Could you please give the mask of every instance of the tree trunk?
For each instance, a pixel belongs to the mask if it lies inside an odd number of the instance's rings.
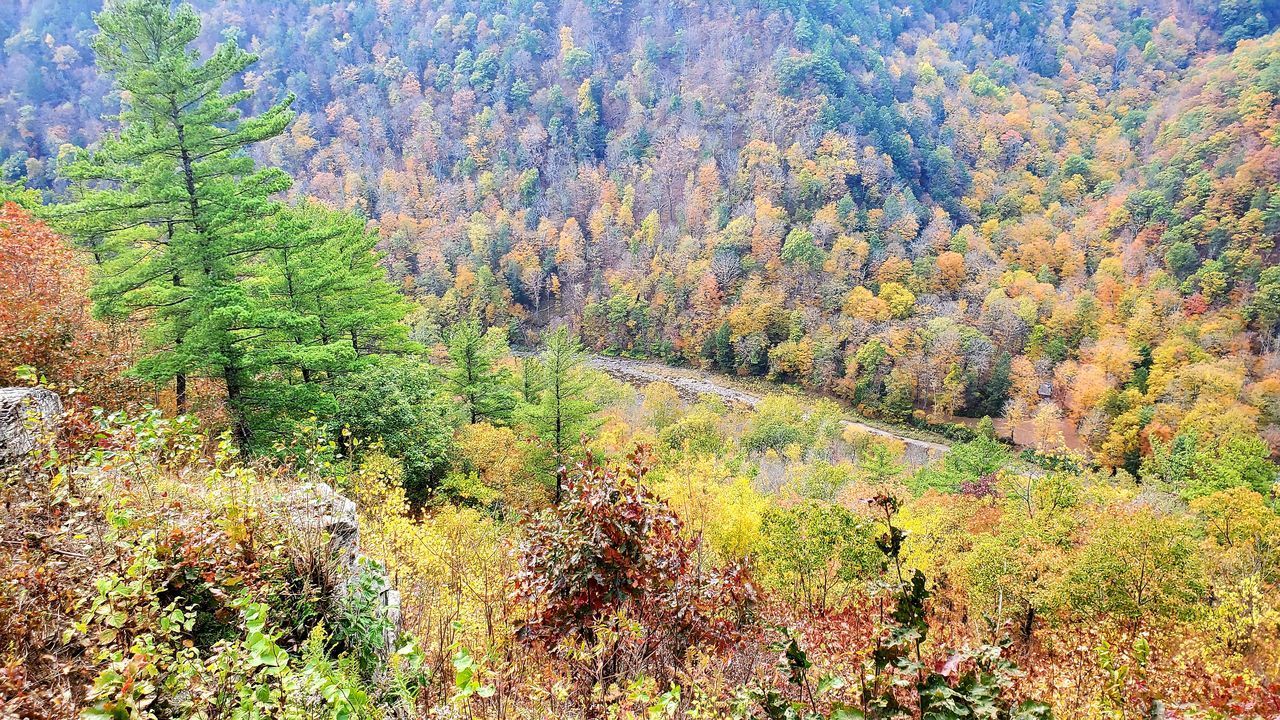
[[[226,386],[226,399],[227,409],[231,417],[233,438],[242,457],[247,458],[249,453],[251,433],[242,409],[240,403],[243,393],[236,369],[229,365],[224,368],[223,375]]]
[[[188,405],[187,375],[181,372],[175,375],[175,401],[176,411],[178,415],[182,415],[186,413]]]
[[[1029,642],[1032,636],[1036,612],[1034,607],[1029,606],[1027,610],[1021,626],[1021,633],[1024,641]]]
[[[186,373],[180,371],[175,376],[175,407],[177,415],[182,415],[186,413],[188,405],[187,378]],[[182,287],[182,279],[180,273],[176,269],[172,275],[172,283],[174,287]],[[174,223],[171,219],[167,224],[167,229],[166,233],[169,243],[173,242],[174,228]],[[174,346],[181,346],[185,329],[180,324]]]

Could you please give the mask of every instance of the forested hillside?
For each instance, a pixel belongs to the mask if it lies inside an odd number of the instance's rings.
[[[243,81],[259,111],[291,92],[298,119],[256,154],[296,176],[295,191],[375,219],[391,271],[426,307],[417,335],[427,340],[462,315],[477,315],[526,339],[556,318],[571,318],[590,347],[796,382],[843,396],[867,413],[892,419],[1006,416],[1025,442],[1049,450],[1062,442],[1134,473],[1156,443],[1187,437],[1214,448],[1261,432],[1275,450],[1280,381],[1271,358],[1280,280],[1267,274],[1280,224],[1276,144],[1277,40],[1265,36],[1278,17],[1272,3],[1231,0],[1219,3],[869,3],[856,9],[818,3],[514,3],[197,3],[206,19],[204,47],[229,27],[261,58]],[[24,1],[5,21],[4,174],[57,192],[62,149],[97,139],[118,97],[90,63],[91,4]],[[1166,376],[1172,361],[1194,368],[1171,385]]]
[[[31,432],[33,450],[0,447],[0,599],[0,637],[0,718],[750,718],[754,720],[1276,718],[1280,703],[1280,11],[1276,0],[652,1],[11,0],[0,15],[0,386],[25,386],[0,398],[62,398],[57,427],[5,404],[0,439]]]

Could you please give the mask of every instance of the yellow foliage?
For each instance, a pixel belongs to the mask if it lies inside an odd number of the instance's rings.
[[[848,316],[872,322],[884,322],[890,318],[890,310],[888,304],[882,299],[875,297],[867,288],[859,286],[854,288],[849,294],[845,301],[842,310]]]
[[[899,517],[899,526],[907,533],[902,556],[908,567],[920,569],[928,577],[938,579],[945,576],[951,564],[964,555],[975,540],[969,526],[975,504],[964,497],[930,491],[904,507]]]
[[[666,477],[655,482],[654,490],[666,500],[684,523],[687,532],[701,535],[722,561],[739,561],[751,556],[758,545],[762,515],[768,504],[767,499],[754,489],[748,477],[735,474],[717,457],[702,455],[684,457],[679,465],[669,469],[655,471],[655,476]]]
[[[463,466],[476,474],[485,486],[496,491],[506,507],[516,510],[529,510],[544,506],[549,499],[548,487],[538,479],[535,469],[539,465],[536,456],[541,452],[535,445],[521,438],[510,428],[496,427],[487,423],[477,423],[465,426],[458,431],[455,441]]]
[[[910,315],[916,300],[915,295],[902,284],[895,282],[888,282],[881,285],[878,298],[886,303],[892,316],[899,319],[904,319]]]
[[[384,565],[402,596],[404,627],[415,634],[424,650],[438,663],[448,657],[454,642],[463,642],[474,648],[492,648],[509,639],[515,622],[508,581],[514,570],[511,552],[513,531],[474,509],[445,505],[418,519],[410,515],[397,472],[375,456],[361,466],[352,481],[361,511],[361,551]]]

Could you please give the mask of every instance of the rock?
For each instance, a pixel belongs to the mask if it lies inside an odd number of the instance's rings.
[[[368,580],[378,594],[374,610],[389,622],[384,634],[382,652],[384,658],[395,652],[400,629],[401,615],[401,601],[399,592],[395,590],[381,565],[359,554],[359,527],[356,504],[336,491],[327,483],[310,483],[302,486],[285,496],[283,505],[293,526],[304,533],[321,531],[327,539],[327,554],[333,564],[334,598],[337,604],[346,602],[363,577],[373,575]]]
[[[355,502],[338,493],[327,483],[305,484],[285,497],[284,506],[293,526],[300,531],[320,531],[326,535],[330,560],[335,563],[335,589],[341,593],[345,591],[345,585],[355,573],[359,544],[359,527]]]
[[[61,401],[57,393],[41,388],[0,388],[0,465],[6,465],[30,454],[50,440],[63,410]]]

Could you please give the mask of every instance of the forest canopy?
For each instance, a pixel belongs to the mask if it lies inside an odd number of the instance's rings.
[[[769,720],[1130,718],[1274,718],[1280,709],[1280,57],[1280,5],[1269,0],[671,1],[15,0],[0,13],[0,365],[1,398],[61,399],[61,420],[15,460],[0,452],[0,602],[1,715],[28,718],[745,718]],[[28,416],[2,439],[41,428]]]

